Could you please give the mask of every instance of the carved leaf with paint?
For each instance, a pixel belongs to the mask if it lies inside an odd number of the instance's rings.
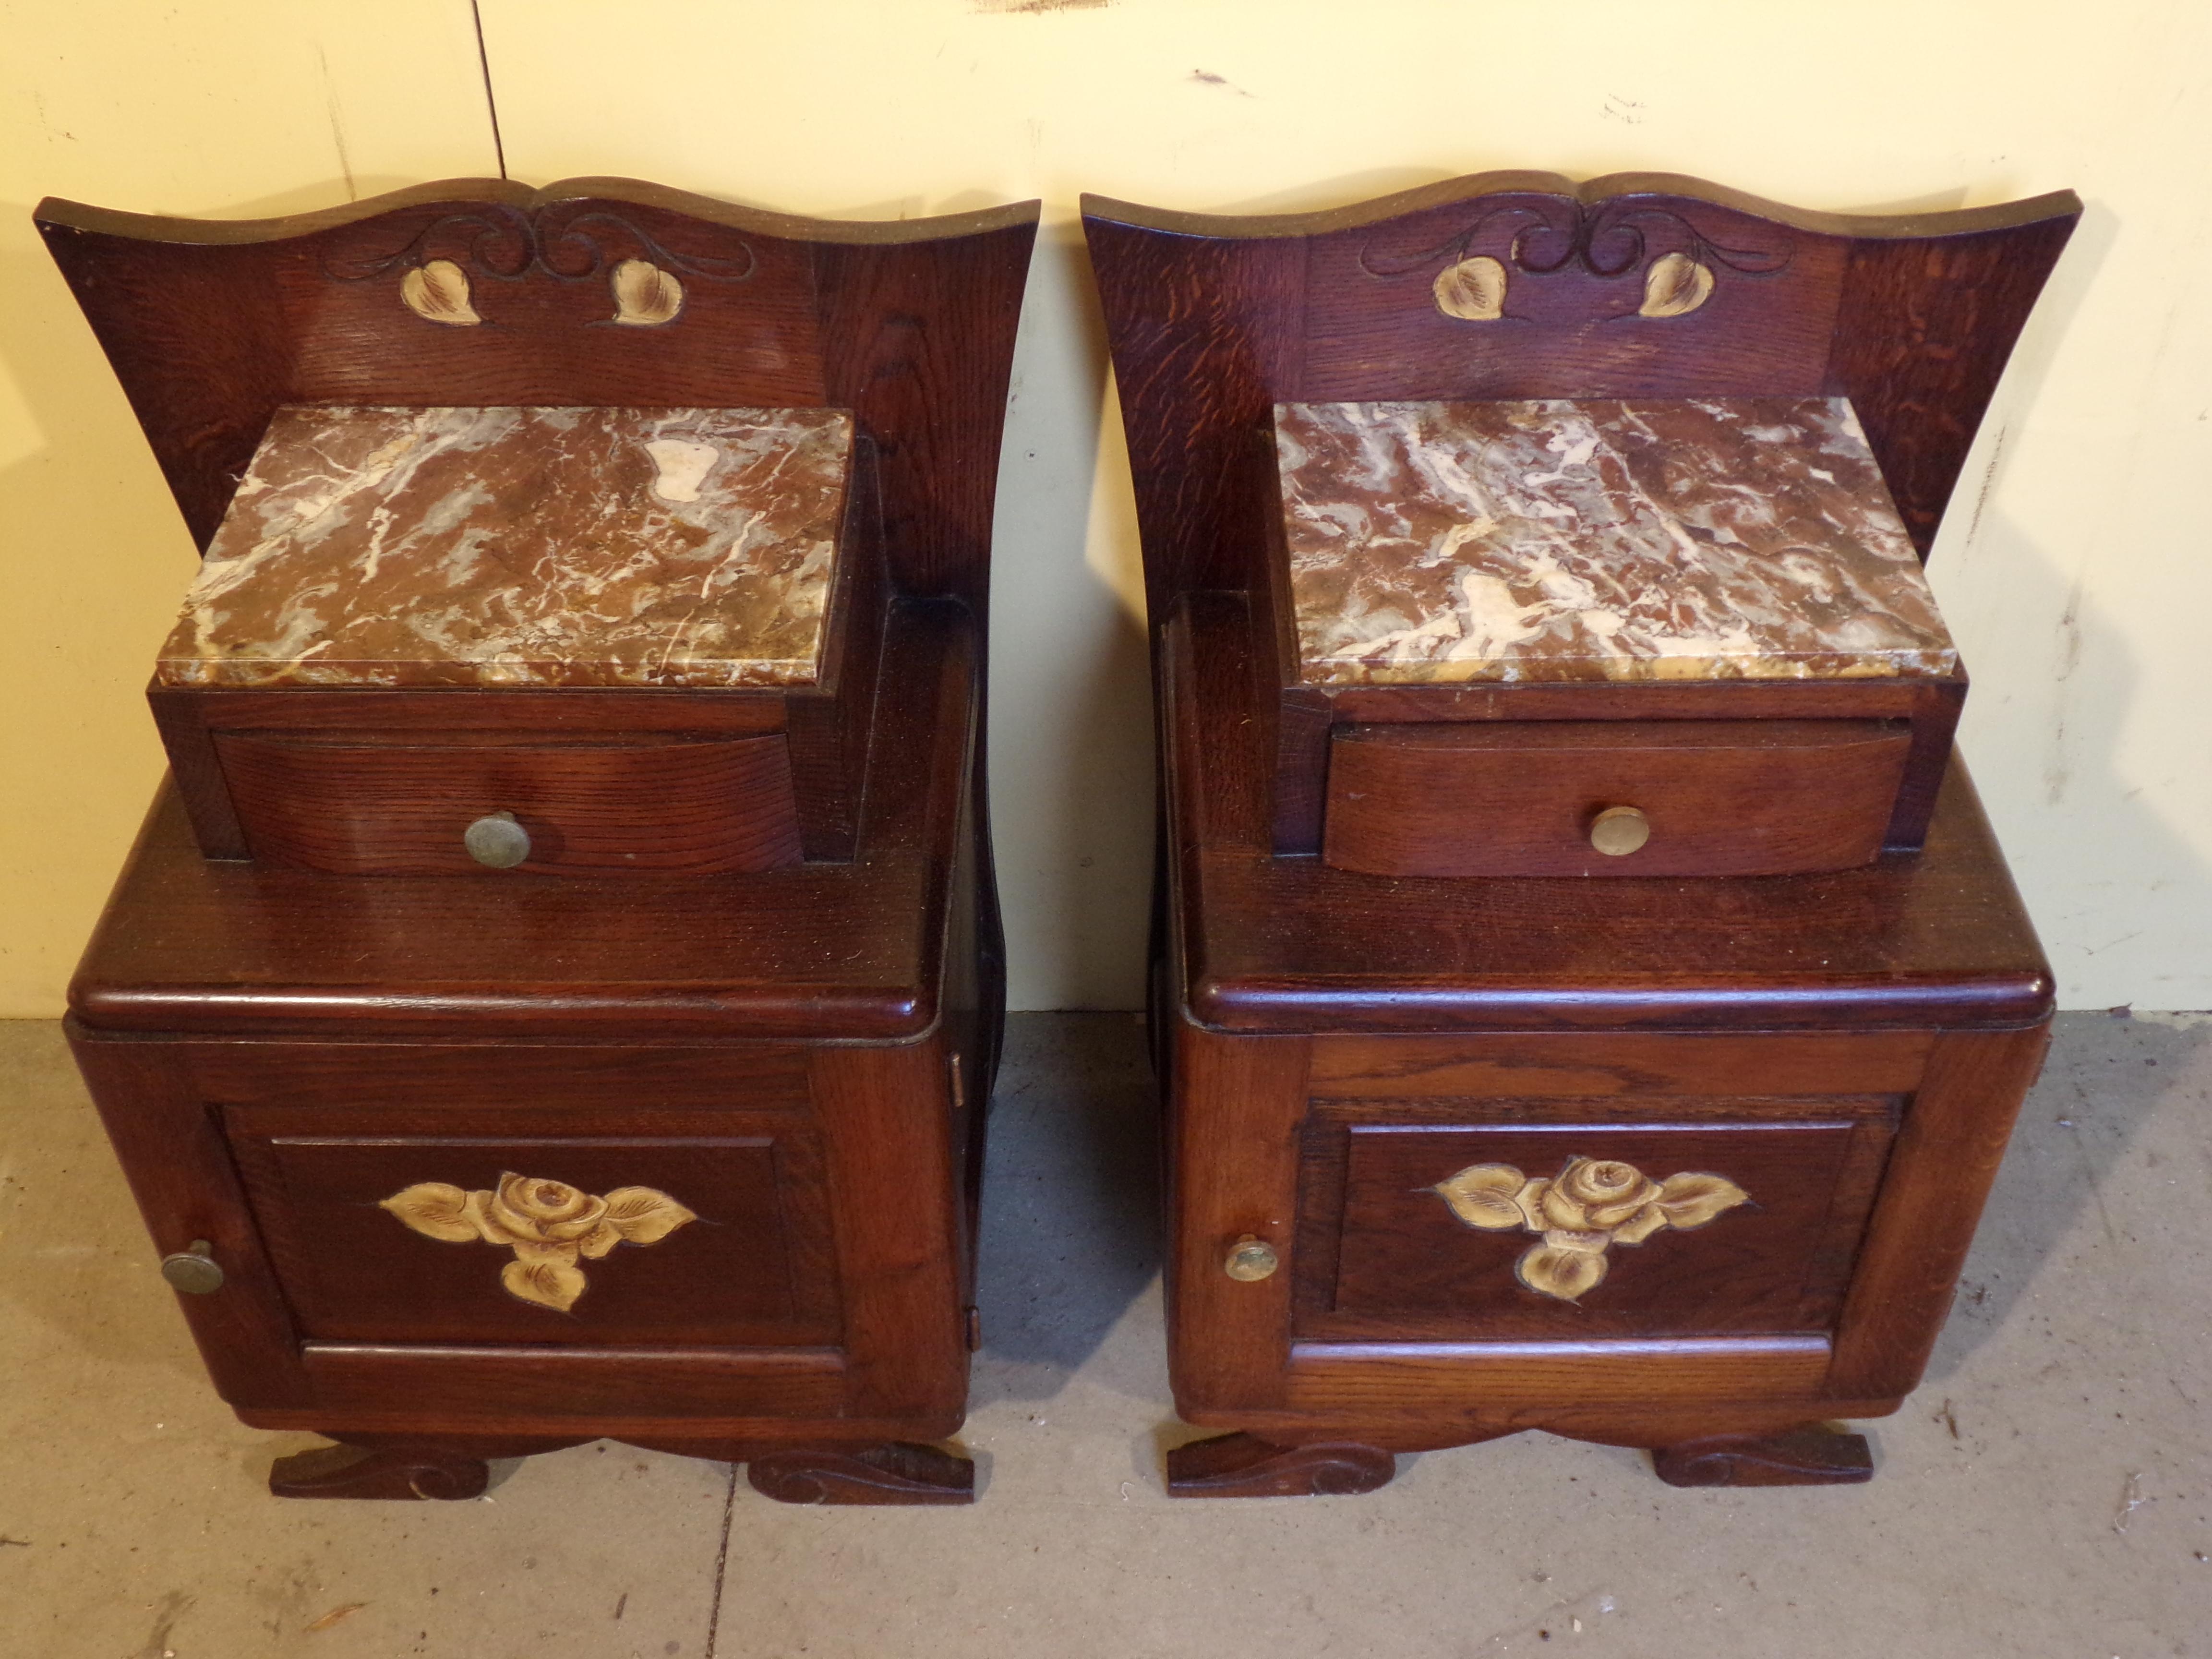
[[[613,270],[610,282],[617,309],[612,321],[630,326],[658,326],[674,320],[682,309],[685,293],[677,277],[647,260],[632,258],[619,262]]]
[[[1516,1263],[1516,1274],[1524,1287],[1572,1304],[1603,1280],[1608,1267],[1607,1250],[1614,1244],[1638,1246],[1663,1230],[1698,1228],[1749,1199],[1742,1188],[1717,1174],[1683,1173],[1656,1182],[1626,1163],[1577,1157],[1553,1178],[1528,1178],[1510,1164],[1479,1164],[1462,1170],[1432,1188],[1462,1223],[1476,1229],[1498,1231],[1516,1228],[1541,1236],[1541,1243],[1526,1249]]]
[[[1496,320],[1503,315],[1507,283],[1505,269],[1499,260],[1484,255],[1461,260],[1440,272],[1432,284],[1436,304],[1442,313],[1467,322]]]
[[[1693,312],[1704,305],[1713,293],[1715,279],[1711,269],[1683,252],[1670,252],[1654,261],[1646,274],[1644,299],[1638,314],[1647,318],[1660,319],[1677,317]]]
[[[405,272],[401,283],[401,297],[409,308],[427,320],[450,326],[481,325],[483,319],[472,307],[469,279],[459,265],[450,260],[434,259]]]
[[[416,1183],[381,1201],[380,1205],[418,1234],[450,1243],[483,1242],[508,1248],[514,1256],[501,1273],[503,1288],[520,1299],[566,1313],[588,1287],[578,1260],[603,1258],[621,1243],[654,1244],[697,1217],[685,1206],[658,1189],[629,1186],[597,1197],[567,1183],[505,1173],[495,1188],[471,1191],[441,1182]]]

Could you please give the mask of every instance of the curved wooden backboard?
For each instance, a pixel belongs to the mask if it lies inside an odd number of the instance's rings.
[[[991,515],[1011,358],[1038,204],[896,223],[818,221],[742,208],[634,180],[586,178],[535,189],[501,179],[430,184],[327,211],[266,221],[195,221],[118,213],[48,198],[33,216],[118,374],[196,540],[206,547],[274,410],[283,404],[827,407],[849,409],[878,456],[887,551],[896,580],[908,594],[957,594],[981,611],[987,592]]]
[[[1254,443],[1275,402],[1846,394],[1854,401],[1904,520],[1924,558],[2004,362],[2081,209],[2071,191],[1987,209],[1890,217],[1802,212],[1676,175],[1621,174],[1577,184],[1548,173],[1492,173],[1316,214],[1243,217],[1170,213],[1086,195],[1085,231],[1104,306],[1139,500],[1152,615],[1191,588],[1252,589],[1264,487]]]

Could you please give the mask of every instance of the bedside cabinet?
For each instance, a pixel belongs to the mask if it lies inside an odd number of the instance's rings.
[[[1868,1479],[1870,1448],[1831,1422],[1893,1412],[1918,1381],[2049,1026],[2051,977],[1950,740],[1966,681],[1919,568],[2004,360],[2079,210],[2072,197],[1897,221],[1802,214],[1676,178],[1500,174],[1319,215],[1237,221],[1086,202],[1135,476],[1154,635],[1164,824],[1152,988],[1156,1048],[1167,1102],[1170,1375],[1186,1421],[1234,1431],[1170,1453],[1169,1489],[1182,1497],[1367,1492],[1392,1478],[1395,1452],[1459,1446],[1529,1429],[1649,1449],[1674,1485],[1788,1484]]]
[[[974,1205],[1004,994],[981,771],[984,612],[993,474],[1035,206],[884,227],[791,220],[617,180],[545,189],[468,180],[260,225],[154,221],[48,202],[40,223],[118,371],[207,557],[149,690],[173,768],[72,987],[74,1048],[218,1390],[249,1425],[325,1433],[337,1444],[278,1461],[270,1486],[287,1497],[467,1498],[483,1489],[487,1461],[605,1438],[746,1464],[757,1488],[790,1502],[963,1503],[973,1467],[939,1445],[961,1425],[974,1328]]]

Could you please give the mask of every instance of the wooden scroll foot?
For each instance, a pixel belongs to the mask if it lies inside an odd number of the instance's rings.
[[[826,1445],[763,1450],[750,1457],[747,1476],[755,1490],[778,1502],[807,1504],[966,1504],[975,1501],[973,1462],[931,1446],[896,1441],[857,1445]]]
[[[1395,1474],[1395,1459],[1390,1451],[1354,1442],[1332,1442],[1292,1446],[1279,1445],[1242,1432],[1189,1443],[1170,1451],[1166,1459],[1168,1495],[1181,1498],[1235,1498],[1351,1495],[1369,1493],[1388,1484]]]
[[[275,1459],[268,1479],[270,1493],[279,1498],[408,1500],[459,1500],[480,1497],[488,1485],[489,1468],[483,1460],[415,1449],[396,1449],[341,1444],[316,1449]]]
[[[1665,1483],[1680,1487],[1749,1486],[1858,1484],[1870,1480],[1874,1471],[1869,1443],[1863,1435],[1842,1431],[1815,1423],[1771,1436],[1718,1436],[1657,1448],[1653,1454],[1656,1472]]]

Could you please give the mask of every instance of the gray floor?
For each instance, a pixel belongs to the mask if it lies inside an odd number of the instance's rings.
[[[53,1025],[0,1023],[0,1653],[57,1659],[250,1659],[260,1654],[618,1659],[625,1656],[1204,1656],[1206,1659],[1583,1654],[1626,1658],[2212,1655],[2211,1357],[2203,1289],[2212,1261],[2212,1024],[2071,1015],[2026,1115],[1929,1381],[1904,1413],[1874,1426],[1880,1474],[1863,1488],[1685,1493],[1658,1485],[1640,1455],[1536,1436],[1406,1460],[1393,1486],[1362,1498],[1170,1504],[1159,1488],[1158,1446],[1178,1437],[1164,1384],[1148,1089],[1133,1020],[1097,1015],[1018,1017],[1000,1086],[986,1204],[984,1327],[968,1433],[986,1488],[973,1510],[802,1510],[769,1504],[720,1467],[601,1444],[505,1467],[484,1501],[456,1504],[277,1504],[260,1489],[269,1455],[313,1442],[241,1429],[211,1396]]]

